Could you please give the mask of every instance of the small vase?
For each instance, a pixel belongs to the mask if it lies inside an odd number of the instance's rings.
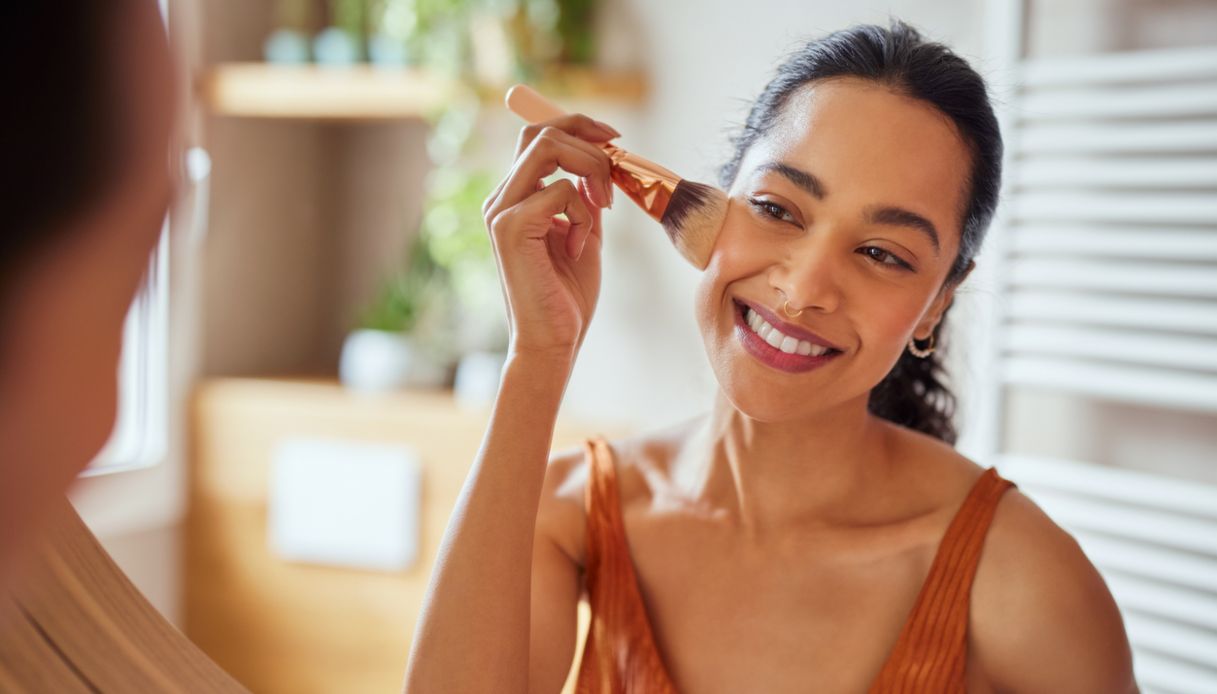
[[[263,48],[264,57],[267,62],[277,64],[303,64],[309,62],[309,40],[303,33],[290,29],[278,29],[270,34],[264,43]]]
[[[360,62],[360,47],[356,37],[349,32],[337,27],[329,27],[317,34],[313,42],[313,53],[318,64],[330,66],[348,66]]]
[[[402,67],[411,64],[411,59],[405,42],[385,34],[375,34],[368,40],[368,50],[370,63],[379,67],[392,68]]]
[[[479,409],[487,407],[492,404],[497,394],[506,354],[501,352],[473,351],[462,356],[456,371],[454,386],[455,399],[460,407],[471,409]]]
[[[386,392],[403,388],[434,388],[446,385],[447,377],[447,367],[432,360],[412,337],[401,333],[376,330],[357,330],[350,333],[344,341],[339,364],[339,377],[344,386],[355,391],[371,393]]]

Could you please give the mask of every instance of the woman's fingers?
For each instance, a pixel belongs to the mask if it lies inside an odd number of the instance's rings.
[[[570,179],[559,178],[521,202],[504,210],[494,217],[490,228],[497,238],[497,242],[509,245],[526,238],[544,238],[551,232],[554,216],[564,213],[568,221],[565,249],[569,257],[576,257],[595,220],[584,199]],[[527,223],[515,224],[515,220],[546,220],[544,225],[536,225]]]
[[[581,120],[572,132],[557,125],[550,124],[546,126],[556,130],[547,130],[543,128],[537,132],[537,136],[544,134],[555,137],[559,140],[586,152],[595,159],[603,161],[604,165],[605,177],[600,182],[607,193],[605,197],[595,196],[592,200],[611,200],[612,183],[609,175],[611,171],[611,163],[602,148],[593,142],[605,141],[606,139],[594,135],[589,142],[586,126],[581,125]],[[529,144],[536,139],[536,135],[529,139]],[[526,138],[522,133],[521,142]]]
[[[513,167],[483,204],[483,215],[490,230],[522,229],[513,234],[526,237],[550,236],[549,242],[559,242],[568,257],[578,258],[589,236],[599,234],[600,209],[611,202],[611,162],[606,154],[595,142],[605,141],[619,135],[616,131],[581,114],[572,114],[522,128]],[[578,175],[578,184],[564,178],[545,186],[542,179],[560,169]],[[541,219],[552,220],[553,224],[512,224],[513,219],[537,219],[539,214]],[[564,213],[569,221],[553,218]]]
[[[585,116],[574,114],[523,128],[513,167],[482,205],[483,216],[490,234],[507,303],[513,350],[550,353],[577,350],[591,316],[599,290],[600,211],[609,201],[611,162],[603,149],[593,143],[617,136],[616,131],[600,125]],[[577,178],[558,177],[547,186],[542,181],[560,168]],[[578,263],[588,240],[594,240],[592,252]]]
[[[581,251],[583,243],[595,222],[586,200],[580,193],[572,181],[564,178],[552,183],[533,197],[542,199],[537,204],[544,204],[543,210],[551,218],[558,214],[565,214],[568,223],[564,249],[569,258],[577,258]]]
[[[598,161],[602,162],[603,178],[595,177],[586,177],[582,179],[587,185],[590,194],[593,184],[603,187],[604,195],[595,194],[590,198],[602,207],[611,204],[613,186],[611,176],[611,170],[612,164],[606,152],[598,145],[576,136],[559,131],[559,139],[583,150]]]
[[[612,197],[612,185],[610,176],[611,162],[601,148],[593,143],[606,141],[620,135],[617,131],[582,114],[571,114],[555,119],[525,126],[521,129],[512,169],[483,203],[483,216],[488,219],[493,217],[494,213],[515,203],[519,199],[513,198],[504,204],[498,204],[505,188],[516,178],[522,160],[538,151],[548,151],[548,147],[536,148],[537,139],[556,140],[583,151],[594,160],[600,161],[603,174],[599,184],[606,194],[592,197],[599,204],[608,204]],[[551,165],[540,169],[548,172],[537,176],[538,180],[555,170]],[[587,176],[581,172],[571,171],[583,175]]]
[[[602,229],[600,221],[602,208],[596,206],[592,203],[588,189],[589,183],[588,179],[581,179],[581,197],[592,218],[592,222],[585,228],[581,230],[580,236],[571,242],[576,251],[575,258],[579,257],[589,237],[596,237],[597,241],[601,240]]]
[[[518,158],[537,136],[547,127],[555,127],[574,136],[589,142],[605,142],[621,135],[616,130],[583,114],[576,113],[525,126],[521,129],[514,157]]]
[[[598,191],[592,198],[597,205],[606,206],[609,201],[608,187],[611,183],[610,174],[611,162],[602,150],[593,149],[589,151],[580,146],[574,137],[548,125],[531,143],[521,156],[517,159],[502,188],[497,199],[491,206],[503,209],[518,203],[534,191],[536,181],[552,174],[559,168],[585,178],[592,178],[595,182],[589,189]]]
[[[556,252],[562,252],[570,256],[573,250],[573,257],[577,260],[581,258],[584,248],[589,240],[594,240],[598,245],[602,242],[601,209],[592,202],[586,188],[586,179],[581,179],[578,185],[578,191],[585,207],[591,216],[591,224],[584,226],[574,226],[573,231],[578,233],[572,233],[572,224],[569,220],[557,216],[553,217],[550,227],[550,239],[552,248]]]

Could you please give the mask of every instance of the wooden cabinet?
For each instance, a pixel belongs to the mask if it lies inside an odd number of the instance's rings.
[[[446,522],[484,435],[489,412],[462,410],[448,391],[410,392],[374,397],[353,395],[334,382],[260,379],[218,379],[203,382],[194,396],[190,507],[186,528],[184,624],[187,635],[223,667],[255,692],[394,692],[401,686],[410,641]],[[395,574],[286,563],[272,555],[267,543],[267,497],[270,462],[277,443],[296,436],[402,443],[415,447],[423,463],[420,558],[412,569]],[[575,446],[583,437],[598,433],[613,437],[625,432],[603,431],[568,421],[559,421],[553,448]],[[579,635],[586,633],[586,605],[581,605]]]

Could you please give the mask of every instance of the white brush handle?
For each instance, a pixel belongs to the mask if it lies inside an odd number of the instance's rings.
[[[565,111],[532,88],[524,84],[517,84],[509,89],[505,97],[505,103],[508,109],[530,123],[535,123],[553,119],[565,115]]]

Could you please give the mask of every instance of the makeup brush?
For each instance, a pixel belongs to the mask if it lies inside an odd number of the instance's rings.
[[[671,242],[686,260],[699,269],[705,269],[726,215],[727,195],[716,187],[684,179],[664,167],[609,143],[599,143],[612,162],[611,175],[612,181],[649,215],[661,223]],[[563,110],[527,85],[517,84],[507,91],[505,100],[507,108],[532,124],[565,115]]]

